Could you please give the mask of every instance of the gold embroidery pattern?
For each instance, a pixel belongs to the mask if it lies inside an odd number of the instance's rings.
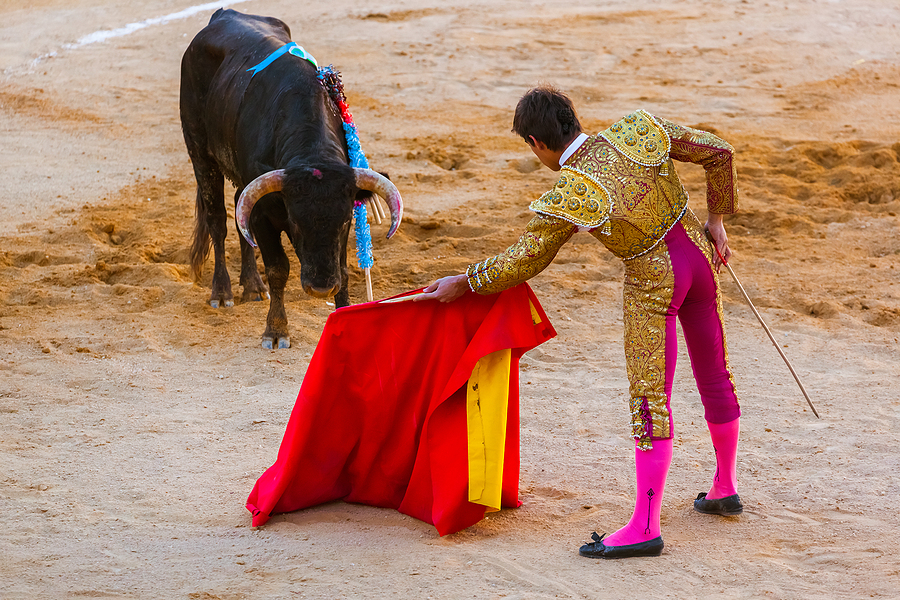
[[[519,239],[503,253],[468,267],[466,272],[470,289],[481,294],[493,294],[515,286],[529,279],[540,272],[550,264],[562,246],[577,230],[576,226],[564,220],[539,214],[532,219]]]
[[[671,421],[665,391],[665,371],[666,315],[672,300],[675,285],[674,272],[666,243],[662,242],[645,255],[626,262],[625,284],[623,292],[626,366],[630,384],[630,406],[633,437],[639,440],[639,446],[643,449],[649,449],[652,445],[650,437],[665,438],[671,437]]]
[[[529,208],[537,213],[554,216],[583,227],[599,227],[608,220],[611,208],[611,204],[609,194],[602,184],[588,174],[567,166],[562,168],[562,172],[554,188],[531,203]]]
[[[696,246],[701,249],[709,264],[716,283],[716,297],[717,311],[722,332],[725,367],[739,405],[739,399],[736,392],[737,388],[734,381],[732,369],[730,368],[725,330],[725,323],[720,285],[718,276],[713,265],[712,249],[711,244],[706,237],[704,228],[694,213],[688,210],[681,222],[686,233]]]
[[[707,181],[707,205],[710,212],[722,214],[730,214],[738,212],[737,176],[733,158],[734,148],[729,144],[711,133],[675,124],[655,116],[671,139],[670,156],[677,160],[699,164],[705,169]]]
[[[621,119],[599,135],[608,141],[627,158],[641,165],[650,166],[658,166],[664,164],[668,159],[670,148],[670,140],[668,134],[649,114],[642,110],[638,110],[633,113]]]
[[[628,159],[603,137],[595,136],[584,143],[567,166],[571,166],[589,175],[601,184],[612,199],[607,231],[591,230],[592,234],[617,256],[626,260],[646,252],[656,245],[681,216],[688,200],[674,168],[670,168],[666,176],[660,175],[657,168],[638,164]]]

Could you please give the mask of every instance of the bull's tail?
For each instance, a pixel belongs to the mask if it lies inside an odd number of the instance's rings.
[[[199,188],[198,188],[196,197],[195,220],[194,230],[190,250],[190,260],[192,272],[195,279],[199,279],[202,273],[203,265],[209,254],[211,243],[211,238],[208,223],[208,211],[206,205],[202,200]]]

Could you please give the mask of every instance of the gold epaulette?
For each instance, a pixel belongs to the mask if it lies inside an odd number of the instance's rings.
[[[629,159],[639,164],[647,166],[660,166],[668,161],[671,142],[667,133],[653,117],[641,109],[621,119],[599,134],[610,143],[621,153]]]
[[[587,173],[565,165],[561,170],[561,174],[554,188],[535,200],[530,205],[530,209],[537,213],[557,217],[579,226],[590,228],[600,227],[608,221],[612,205],[610,195],[601,183]]]

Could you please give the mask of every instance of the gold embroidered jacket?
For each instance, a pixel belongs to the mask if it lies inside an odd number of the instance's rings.
[[[496,293],[529,279],[547,267],[564,243],[578,230],[587,230],[617,256],[626,260],[642,255],[654,247],[686,212],[688,199],[673,164],[673,159],[702,165],[706,172],[708,210],[713,213],[730,214],[738,211],[736,176],[731,145],[710,133],[678,125],[638,110],[586,141],[564,165],[554,188],[531,203],[530,207],[536,214],[518,241],[501,254],[467,268],[470,289],[482,294]]]

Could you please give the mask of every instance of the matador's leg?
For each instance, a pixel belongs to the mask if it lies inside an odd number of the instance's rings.
[[[636,493],[633,515],[627,524],[602,540],[582,549],[582,554],[593,556],[598,550],[606,559],[610,553],[661,552],[660,508],[672,454],[672,421],[669,403],[677,349],[674,322],[677,302],[673,302],[675,276],[665,243],[645,255],[626,262],[624,306],[626,365],[630,383],[633,436],[635,440]]]
[[[680,224],[673,231],[675,240],[667,238],[676,272],[690,273],[691,284],[678,313],[682,326],[715,452],[717,465],[710,490],[698,497],[701,512],[714,512],[720,514],[739,514],[743,508],[737,495],[736,468],[737,447],[740,428],[740,409],[731,371],[728,364],[720,291],[715,273],[712,267],[708,244],[703,236],[699,220],[685,218],[683,229]],[[717,499],[730,499],[723,503],[712,503]]]

